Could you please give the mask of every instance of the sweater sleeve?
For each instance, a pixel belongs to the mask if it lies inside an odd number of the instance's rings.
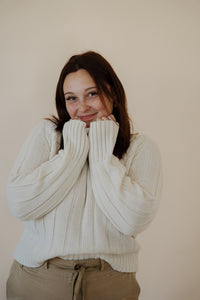
[[[50,158],[50,154],[53,147],[55,148],[56,140],[56,134],[54,128],[50,125],[48,121],[44,121],[33,130],[23,145],[16,161],[11,171],[8,179],[6,192],[7,192],[8,203],[11,213],[18,219],[25,221],[39,218],[47,214],[57,206],[67,196],[77,179],[86,161],[89,147],[89,143],[85,128],[85,123],[78,120],[71,120],[66,122],[63,128],[63,132],[64,148]]]
[[[162,188],[162,171],[160,151],[155,143],[148,137],[143,135],[136,139],[136,141],[130,145],[127,154],[129,164],[126,166],[122,159],[120,160],[112,154],[116,140],[118,131],[118,125],[114,122],[109,120],[93,122],[91,125],[89,137],[90,143],[89,163],[90,163],[92,186],[97,204],[104,214],[119,231],[126,235],[132,235],[136,236],[139,232],[143,231],[152,220],[157,210]]]

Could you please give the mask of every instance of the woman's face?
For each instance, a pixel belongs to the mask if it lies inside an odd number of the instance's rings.
[[[72,120],[73,119],[79,119],[86,123],[86,127],[90,127],[90,122],[95,121],[97,118],[106,117],[112,113],[113,109],[113,101],[111,101],[104,95],[104,103],[102,102],[98,93],[96,85],[93,79],[87,71],[83,69],[79,70],[71,73],[67,75],[64,81],[63,85],[63,89],[66,102],[66,108]]]

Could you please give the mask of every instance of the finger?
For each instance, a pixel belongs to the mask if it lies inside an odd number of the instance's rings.
[[[113,114],[112,114],[108,116],[108,119],[113,120],[115,123],[116,121],[116,120]]]
[[[99,117],[95,119],[98,121],[108,120],[107,119],[107,117],[103,116],[99,116]]]

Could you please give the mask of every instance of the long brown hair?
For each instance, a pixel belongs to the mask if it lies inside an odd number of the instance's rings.
[[[125,92],[122,84],[111,66],[107,60],[99,54],[93,51],[89,51],[82,54],[72,56],[62,69],[57,85],[56,94],[56,106],[58,117],[54,116],[49,120],[53,121],[56,125],[56,131],[62,132],[63,127],[65,123],[70,119],[70,117],[67,111],[66,106],[63,89],[63,84],[66,77],[69,73],[78,71],[79,69],[83,69],[87,71],[93,79],[96,84],[98,92],[103,102],[103,95],[107,95],[108,99],[113,99],[113,114],[116,120],[119,124],[119,130],[116,142],[113,153],[116,157],[117,156],[120,160],[126,152],[130,144],[130,123],[127,110],[127,102]],[[63,137],[62,139],[60,148],[63,149]]]

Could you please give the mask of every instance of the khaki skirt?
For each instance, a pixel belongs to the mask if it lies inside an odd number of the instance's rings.
[[[75,260],[66,260],[59,258],[54,258],[46,261],[42,266],[33,268],[24,266],[16,261],[13,262],[7,282],[7,300],[83,300],[137,300],[140,292],[140,288],[137,281],[134,273],[127,273],[114,270],[106,261],[99,259]]]

